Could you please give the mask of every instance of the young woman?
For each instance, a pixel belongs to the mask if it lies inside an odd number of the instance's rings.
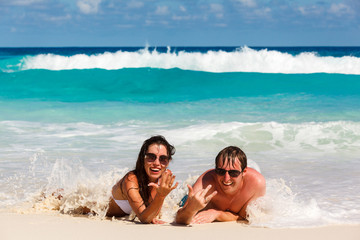
[[[133,210],[142,223],[164,223],[154,218],[159,214],[165,198],[171,191],[177,187],[178,183],[174,185],[175,176],[167,168],[175,152],[175,148],[167,142],[165,138],[161,136],[155,136],[145,140],[139,153],[135,169],[129,172],[118,182],[112,187],[112,196],[109,203],[109,207],[107,212],[107,216],[113,216],[120,217],[129,214]]]

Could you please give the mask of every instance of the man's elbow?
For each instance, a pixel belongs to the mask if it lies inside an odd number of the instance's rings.
[[[190,223],[190,221],[188,219],[177,216],[176,215],[175,223],[183,225],[189,225]]]
[[[191,219],[193,218],[190,218],[186,216],[185,216],[183,212],[180,212],[184,209],[180,209],[177,213],[175,220],[175,223],[183,225],[188,225],[191,223]]]

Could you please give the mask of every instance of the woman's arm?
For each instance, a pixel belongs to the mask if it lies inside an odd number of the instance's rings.
[[[134,174],[130,174],[124,181],[124,192],[127,196],[130,205],[137,216],[142,223],[151,223],[156,216],[157,216],[160,211],[166,196],[174,189],[177,187],[178,183],[173,186],[175,178],[170,171],[166,171],[162,176],[159,184],[151,183],[150,182],[149,187],[154,187],[156,190],[156,194],[152,202],[146,207],[145,202],[142,198],[139,191],[139,187],[137,178]]]

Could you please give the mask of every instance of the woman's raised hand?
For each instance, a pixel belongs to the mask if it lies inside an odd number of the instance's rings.
[[[173,190],[178,186],[178,181],[174,186],[175,177],[170,170],[165,170],[165,171],[160,178],[158,184],[154,183],[149,183],[148,186],[151,186],[156,188],[157,194],[161,195],[161,196],[165,197]]]

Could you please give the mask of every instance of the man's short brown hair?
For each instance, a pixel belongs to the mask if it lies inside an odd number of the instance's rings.
[[[239,159],[241,166],[241,171],[243,171],[247,166],[247,158],[245,154],[239,147],[233,146],[229,146],[220,151],[216,157],[215,162],[215,166],[218,167],[223,167],[225,163],[226,159],[228,162],[228,166],[230,163],[233,167],[235,164],[236,158]],[[219,166],[221,160],[223,160],[223,166]]]

